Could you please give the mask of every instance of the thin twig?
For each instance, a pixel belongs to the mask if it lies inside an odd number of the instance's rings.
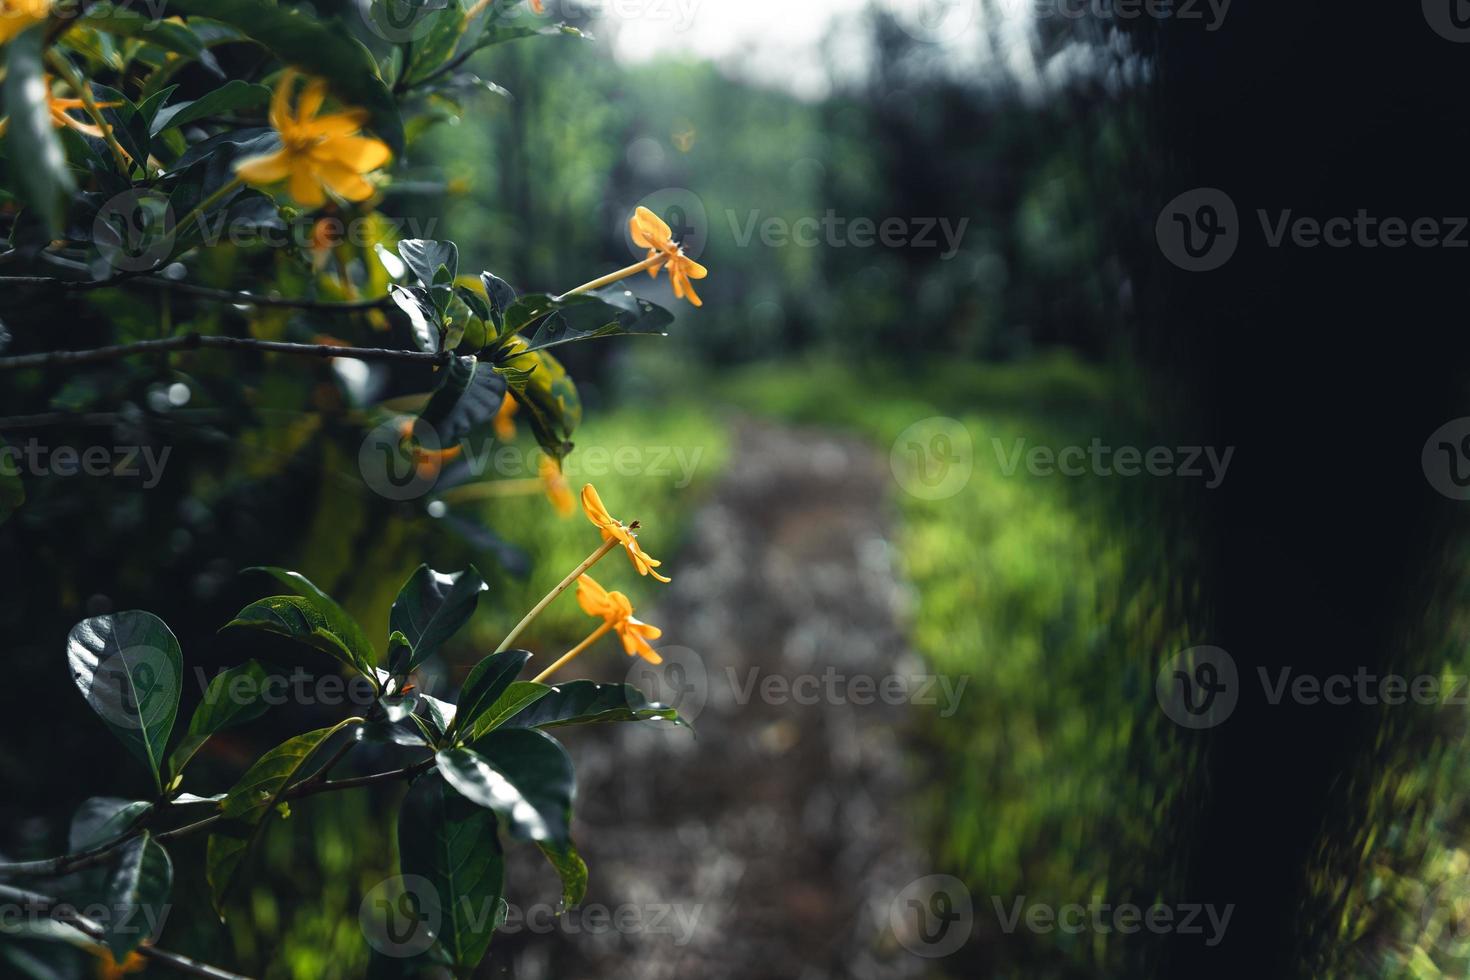
[[[618,543],[617,538],[609,538],[538,602],[506,636],[495,652],[499,653],[507,650],[538,615],[553,601],[598,561],[612,550]]]
[[[140,273],[128,273],[101,280],[60,279],[48,276],[0,276],[0,286],[49,286],[71,291],[86,291],[131,285],[148,286],[188,295],[230,303],[263,307],[293,308],[319,312],[347,313],[394,308],[392,297],[379,297],[365,300],[331,301],[262,295],[203,286]]]
[[[451,356],[446,350],[437,353],[378,348],[343,347],[326,344],[304,344],[222,336],[201,335],[191,333],[175,337],[92,349],[56,351],[0,358],[0,370],[107,362],[138,355],[205,348],[238,351],[256,351],[328,358],[346,358],[358,360],[445,365]]]
[[[94,941],[101,942],[106,932],[103,925],[78,913],[74,908],[51,896],[23,889],[0,885],[0,897],[19,905],[24,909],[43,913],[52,919],[76,929]],[[176,953],[145,944],[138,947],[137,952],[144,957],[169,966],[182,973],[219,980],[250,980],[243,975],[230,972]]]

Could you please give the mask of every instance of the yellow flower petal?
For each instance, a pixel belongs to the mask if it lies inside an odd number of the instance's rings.
[[[287,68],[280,77],[273,93],[269,113],[269,122],[278,131],[282,131],[289,127],[293,121],[290,111],[290,99],[297,76],[294,69]]]
[[[322,186],[317,176],[309,167],[301,166],[299,162],[292,162],[288,185],[291,196],[299,203],[308,207],[319,207],[325,203],[326,199]]]
[[[603,504],[594,486],[588,482],[581,491],[581,504],[588,519],[595,525],[601,528],[606,528],[617,523],[611,516]]]
[[[354,110],[345,112],[329,114],[298,123],[296,128],[300,136],[308,139],[324,137],[335,138],[354,136],[367,121],[367,113],[361,110]]]
[[[272,153],[248,158],[235,163],[235,173],[248,183],[256,185],[265,185],[274,183],[284,179],[291,173],[290,157],[286,150],[282,149]]]
[[[636,208],[634,217],[630,219],[630,236],[637,247],[664,250],[672,247],[672,232],[669,226],[651,210],[641,205]]]
[[[360,174],[366,173],[381,167],[391,159],[391,152],[386,143],[372,138],[353,136],[345,136],[326,141],[321,147],[323,151],[336,161]]]
[[[356,202],[366,200],[374,194],[374,186],[352,169],[338,164],[324,164],[319,169],[320,178],[332,192],[347,200]]]
[[[308,83],[297,103],[296,120],[299,124],[309,124],[314,120],[324,103],[327,92],[327,85],[319,79],[314,79]]]

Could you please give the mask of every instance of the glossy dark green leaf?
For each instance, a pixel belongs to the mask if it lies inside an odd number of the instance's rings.
[[[328,738],[346,726],[357,723],[357,719],[348,719],[334,726],[320,729],[297,736],[279,745],[260,758],[228,793],[220,805],[223,820],[210,835],[206,851],[206,876],[211,888],[214,907],[222,918],[225,901],[264,819],[305,766],[312,755]]]
[[[512,837],[561,845],[569,841],[571,810],[575,794],[575,778],[571,760],[562,745],[545,733],[527,729],[499,729],[474,742],[474,748],[443,749],[435,755],[441,773],[452,786],[471,801],[498,812]]]
[[[267,104],[271,94],[270,89],[263,85],[248,83],[240,79],[231,79],[222,85],[205,93],[199,99],[163,106],[153,118],[149,128],[156,135],[168,129],[183,126],[207,117],[222,115],[236,110],[253,108]]]
[[[469,736],[472,741],[501,726],[553,691],[551,686],[529,681],[515,681],[499,697],[474,720]]]
[[[74,853],[92,848],[116,839],[134,826],[153,807],[150,802],[108,797],[93,797],[86,800],[78,809],[72,819],[68,837],[69,851]]]
[[[615,288],[577,295],[553,302],[554,311],[542,318],[526,349],[533,351],[581,340],[627,334],[665,334],[665,329],[674,319],[672,313],[623,289]]]
[[[98,83],[92,83],[92,93],[100,105],[105,106],[100,110],[115,139],[133,163],[134,168],[138,168],[138,161],[146,160],[151,152],[151,137],[147,120],[133,103],[120,91]],[[99,150],[98,155],[112,165],[112,157]]]
[[[60,233],[64,213],[63,198],[75,190],[75,183],[68,169],[65,153],[50,116],[49,95],[43,63],[44,25],[23,31],[5,45],[4,113],[9,117],[9,128],[5,138],[12,161],[24,161],[24,165],[11,167],[23,200],[33,209],[41,224],[53,234]]]
[[[420,416],[420,422],[436,436],[440,447],[451,446],[480,428],[491,423],[498,411],[507,389],[507,382],[490,364],[481,362],[472,356],[456,357],[442,372],[440,382]]]
[[[149,768],[158,789],[162,790],[162,765],[178,707],[182,684],[182,653],[176,639],[163,621],[148,612],[129,611],[86,619],[73,628],[68,638],[68,660],[73,679],[90,705],[133,754]]]
[[[444,737],[453,726],[458,710],[456,705],[428,695],[422,695],[421,702],[425,708],[424,718],[435,738],[440,739]]]
[[[438,943],[461,971],[471,970],[484,957],[497,923],[504,887],[504,860],[495,813],[475,805],[448,786],[440,776],[430,773],[416,780],[403,802],[399,823],[400,872],[405,876],[415,876],[427,882],[430,894],[415,895],[420,914],[439,921]]]
[[[451,730],[455,733],[471,731],[478,718],[498,700],[514,681],[532,655],[529,651],[517,649],[492,654],[481,660],[471,671],[461,689],[455,724]]]
[[[395,305],[409,318],[411,331],[416,345],[422,352],[437,353],[441,348],[441,337],[442,327],[439,313],[426,289],[393,284],[389,288],[390,295]]]
[[[244,569],[267,573],[298,594],[293,597],[274,597],[255,603],[243,610],[229,626],[245,625],[268,630],[312,643],[332,655],[341,658],[345,651],[345,662],[371,678],[377,658],[376,651],[359,623],[328,595],[299,573],[277,567],[262,566]],[[276,605],[280,608],[275,612],[268,604],[278,600],[291,600]],[[250,617],[245,616],[249,610],[256,610]]]
[[[593,723],[655,720],[687,725],[674,708],[648,700],[638,688],[627,684],[601,684],[585,680],[578,680],[559,684],[549,689],[549,693],[506,721],[503,728],[544,728]]]
[[[586,893],[589,875],[587,866],[570,840],[563,843],[538,842],[538,846],[548,861],[557,872],[562,884],[562,903],[560,912],[564,912],[580,904]]]
[[[263,700],[268,676],[264,668],[253,659],[245,663],[221,672],[212,679],[192,717],[186,734],[175,747],[169,758],[169,773],[175,775],[180,774],[194,754],[218,731],[256,719],[267,710],[268,704]]]
[[[458,573],[441,573],[421,564],[400,591],[391,608],[389,627],[407,639],[408,646],[398,648],[399,656],[390,662],[390,670],[397,675],[407,674],[434,653],[471,618],[481,594],[489,588],[473,565]]]
[[[173,877],[172,863],[165,849],[146,831],[121,849],[118,862],[107,883],[106,896],[109,915],[105,923],[104,941],[117,961],[121,962],[143,941],[152,937],[156,929],[161,927],[167,912]]]
[[[422,239],[407,239],[398,243],[398,253],[408,268],[426,289],[442,282],[444,278],[441,268],[447,273],[447,279],[451,281],[457,276],[458,264],[458,249],[454,242]]]
[[[480,280],[485,289],[490,308],[490,321],[494,324],[497,334],[503,330],[506,312],[516,301],[516,292],[507,282],[487,271],[481,273]]]
[[[570,438],[581,420],[582,408],[576,386],[558,360],[548,351],[513,353],[524,348],[524,339],[511,336],[511,351],[498,361],[497,372],[503,374],[542,449],[557,459],[564,457],[572,448]],[[507,331],[510,327],[512,314],[507,312]]]
[[[307,9],[279,5],[271,0],[167,0],[167,13],[201,16],[223,22],[262,44],[280,60],[308,74],[323,78],[337,98],[347,105],[368,110],[371,128],[399,155],[403,148],[403,126],[396,101],[379,75],[374,58],[342,22]]]

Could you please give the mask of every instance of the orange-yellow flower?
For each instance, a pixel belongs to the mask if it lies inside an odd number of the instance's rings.
[[[690,284],[690,279],[704,279],[707,275],[707,268],[683,254],[682,247],[673,241],[671,228],[652,211],[639,205],[629,223],[630,236],[636,246],[648,249],[648,260],[659,259],[648,270],[651,277],[656,277],[660,269],[667,267],[676,297],[686,299],[698,308],[703,303]]]
[[[590,521],[600,529],[604,540],[615,540],[623,546],[640,575],[650,575],[661,582],[668,583],[670,579],[653,570],[661,566],[661,562],[650,557],[641,549],[633,532],[637,529],[637,523],[627,527],[609,514],[594,487],[590,483],[585,485],[581,493],[581,501],[584,512]]]
[[[116,980],[126,975],[140,972],[148,966],[148,960],[136,951],[129,953],[122,963],[118,963],[109,949],[102,947],[97,953],[100,960],[97,971],[98,980]]]
[[[63,98],[51,94],[51,81],[49,77],[44,80],[48,94],[48,109],[53,126],[57,128],[69,128],[93,138],[100,139],[105,138],[105,134],[101,128],[95,125],[83,122],[68,115],[70,111],[85,109],[85,101],[79,98]],[[4,0],[0,0],[0,43],[3,43],[4,19]],[[0,137],[8,131],[9,117],[0,119]],[[115,102],[97,103],[97,108],[111,108],[120,104]]]
[[[661,637],[662,631],[657,627],[643,622],[633,617],[633,606],[625,594],[618,591],[607,591],[588,575],[584,574],[579,577],[577,585],[577,599],[580,606],[589,616],[600,617],[617,632],[628,656],[637,655],[654,664],[661,663],[661,657],[647,641]]]
[[[279,134],[283,146],[274,152],[237,162],[235,169],[239,177],[251,185],[264,186],[287,179],[290,195],[303,206],[318,207],[326,202],[326,189],[349,201],[362,201],[372,196],[375,188],[362,176],[385,165],[392,157],[388,145],[377,139],[358,135],[367,118],[367,112],[356,108],[324,115],[319,114],[327,94],[326,83],[317,79],[309,80],[293,110],[291,103],[298,73],[287,69],[276,86],[269,114],[270,122]]]
[[[513,417],[518,410],[518,405],[512,393],[507,391],[496,414],[493,418],[493,430],[496,438],[504,443],[514,439],[516,430]]]
[[[539,465],[539,476],[545,488],[545,493],[560,517],[570,516],[575,511],[575,500],[559,465],[549,457],[543,456]]]
[[[411,440],[415,424],[414,418],[406,418],[399,424],[399,437],[408,445],[407,450],[413,461],[419,478],[425,480],[433,480],[437,477],[444,464],[457,458],[462,453],[462,446],[458,444],[443,449],[428,449]]]
[[[51,0],[0,0],[0,45],[4,45],[31,26],[46,19],[50,12]]]

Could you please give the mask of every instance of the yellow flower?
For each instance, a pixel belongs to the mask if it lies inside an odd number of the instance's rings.
[[[53,126],[57,128],[70,128],[96,139],[105,139],[105,134],[101,128],[95,125],[83,122],[70,116],[67,112],[85,109],[85,101],[79,98],[63,98],[51,94],[51,80],[48,76],[44,81],[48,94],[48,108]],[[3,5],[7,0],[0,0],[0,43],[3,43],[4,26],[6,22]],[[0,137],[8,131],[9,118],[0,119]],[[97,103],[98,109],[115,107],[120,104],[115,102]]]
[[[51,0],[0,0],[0,45],[4,45],[31,26],[44,20],[50,15]]]
[[[511,441],[515,436],[516,430],[513,418],[518,409],[518,405],[512,393],[507,391],[496,414],[493,419],[493,430],[496,438],[503,442]]]
[[[672,240],[672,231],[668,225],[648,208],[639,205],[629,223],[630,236],[636,246],[648,249],[648,260],[659,259],[648,270],[651,277],[655,277],[661,268],[667,267],[676,297],[685,298],[697,308],[703,305],[690,283],[689,279],[704,279],[707,275],[707,268],[684,255],[681,247]]]
[[[415,465],[417,476],[424,480],[433,480],[437,478],[444,464],[457,458],[462,453],[462,446],[458,444],[442,449],[427,449],[412,441],[415,419],[406,418],[400,423],[399,432],[401,440],[407,444],[407,450]]]
[[[581,502],[585,513],[589,520],[600,529],[604,540],[616,540],[625,548],[633,565],[640,575],[650,575],[661,582],[668,583],[670,579],[653,570],[661,566],[661,562],[652,558],[642,551],[633,532],[638,528],[637,522],[627,527],[611,516],[604,506],[595,488],[590,483],[585,485],[581,493]]]
[[[357,135],[368,116],[361,108],[319,116],[328,91],[324,82],[316,79],[309,81],[292,111],[291,104],[297,73],[290,69],[284,72],[274,92],[269,116],[282,141],[280,150],[240,161],[234,166],[239,177],[252,185],[263,186],[287,179],[290,195],[303,206],[318,207],[326,202],[325,189],[351,202],[363,201],[372,196],[375,188],[362,176],[386,164],[392,156],[388,146],[378,139]]]
[[[543,456],[539,465],[539,476],[545,487],[546,494],[560,517],[570,516],[575,511],[575,500],[559,465],[548,456]]]
[[[657,627],[643,622],[633,617],[633,606],[625,594],[618,591],[607,591],[588,575],[582,574],[577,582],[577,599],[580,606],[589,616],[600,617],[617,632],[628,656],[637,655],[654,664],[661,663],[661,657],[647,641],[661,637],[662,631]]]

